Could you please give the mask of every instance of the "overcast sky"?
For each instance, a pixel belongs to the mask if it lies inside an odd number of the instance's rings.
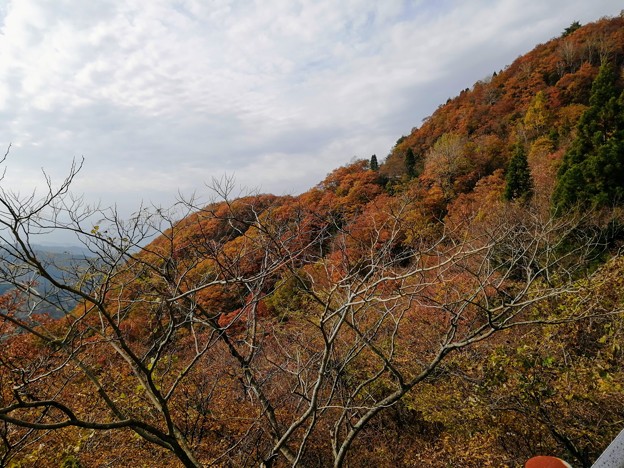
[[[27,191],[42,183],[41,167],[57,179],[67,171],[73,158],[85,157],[85,165],[73,189],[90,200],[117,204],[128,213],[143,200],[169,205],[179,190],[187,194],[203,188],[205,182],[225,174],[235,175],[238,184],[276,194],[299,193],[318,183],[330,171],[356,157],[383,159],[397,140],[462,89],[500,69],[538,44],[558,35],[576,19],[583,23],[619,14],[622,0],[436,0],[424,1],[364,0],[116,0],[0,0],[0,147],[12,146],[4,186]]]

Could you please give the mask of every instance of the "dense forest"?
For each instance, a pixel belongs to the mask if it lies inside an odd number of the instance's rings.
[[[250,193],[239,197],[232,179],[214,180],[209,205],[188,198],[167,210],[142,207],[131,219],[121,219],[114,209],[93,209],[69,192],[80,165],[39,198],[0,193],[0,281],[13,286],[0,297],[0,466],[138,466],[348,466],[515,467],[537,454],[554,455],[588,468],[624,425],[624,370],[621,344],[624,331],[624,260],[621,256],[624,191],[624,16],[584,25],[574,23],[561,34],[447,101],[408,135],[400,137],[385,159],[373,156],[333,170],[321,183],[297,197]],[[51,229],[73,233],[88,251],[77,269],[40,254],[35,241]]]

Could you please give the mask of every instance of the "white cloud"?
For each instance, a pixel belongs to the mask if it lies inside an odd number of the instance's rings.
[[[117,202],[132,205],[136,199],[173,200],[177,189],[201,189],[204,181],[224,173],[236,173],[241,183],[277,193],[300,192],[320,181],[327,172],[356,156],[385,155],[397,139],[449,97],[551,37],[575,20],[585,22],[619,12],[620,6],[615,0],[575,1],[480,0],[470,1],[277,0],[252,1],[230,0],[143,0],[87,2],[79,0],[9,0],[0,10],[0,145],[15,144],[9,163],[13,183],[23,186],[34,181],[25,175],[44,165],[50,173],[61,175],[73,157],[85,156],[87,163],[76,188],[110,203]]]

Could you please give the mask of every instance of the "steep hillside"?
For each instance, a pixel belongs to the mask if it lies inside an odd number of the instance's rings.
[[[213,185],[214,203],[198,207],[193,200],[181,201],[174,211],[144,209],[129,221],[121,221],[114,210],[76,215],[64,189],[31,203],[3,200],[11,240],[1,248],[19,261],[0,270],[0,281],[16,284],[28,272],[47,280],[55,289],[49,300],[62,294],[80,302],[77,308],[59,319],[24,314],[25,297],[15,292],[0,297],[0,421],[0,464],[11,466],[391,466],[520,466],[531,456],[547,452],[587,468],[623,425],[624,379],[621,345],[624,307],[621,200],[616,197],[624,136],[624,18],[620,17],[570,29],[440,107],[422,126],[399,140],[380,168],[363,160],[336,169],[314,188],[298,196],[251,195],[232,198],[233,184],[227,179]],[[77,234],[92,256],[83,270],[57,281],[53,263],[42,260],[27,235],[40,227],[45,207],[54,207],[54,227]],[[579,182],[589,187],[581,199],[564,198]],[[97,226],[88,226],[88,219],[103,219]]]
[[[409,151],[414,155],[416,169],[411,175],[418,175],[420,183],[431,192],[442,187],[446,201],[471,190],[479,180],[499,169],[505,170],[513,152],[513,148],[518,142],[525,146],[535,180],[536,189],[549,195],[554,185],[554,175],[564,153],[570,146],[576,134],[576,125],[581,115],[588,108],[592,84],[602,62],[609,62],[619,72],[618,84],[621,90],[623,81],[621,66],[624,61],[624,18],[618,17],[596,22],[577,29],[570,27],[562,36],[540,45],[527,54],[516,59],[510,66],[475,84],[439,107],[419,128],[415,128],[410,135],[400,138],[381,168],[381,173],[393,180],[410,178],[405,162]],[[454,166],[443,171],[436,165],[434,146],[445,135],[451,138],[453,150],[464,159],[453,157]]]

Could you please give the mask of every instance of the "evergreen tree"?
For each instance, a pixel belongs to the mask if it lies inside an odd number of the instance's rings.
[[[533,186],[531,175],[524,147],[521,143],[516,144],[514,154],[509,163],[506,175],[506,185],[504,193],[505,200],[514,200],[518,199],[524,201],[528,200],[532,196]]]
[[[558,173],[553,199],[553,206],[561,212],[575,205],[586,207],[605,206],[611,204],[620,204],[624,202],[624,94],[616,86],[617,75],[609,63],[601,66],[600,71],[593,84],[590,100],[590,106],[580,119],[577,129],[577,137],[564,157],[562,165]]]
[[[373,171],[377,172],[379,169],[378,161],[376,156],[374,153],[371,157],[370,162],[370,169]]]
[[[580,22],[578,21],[574,21],[569,27],[565,28],[565,29],[562,34],[561,37],[565,37],[571,34],[581,27],[582,26]]]
[[[410,179],[415,177],[418,175],[416,171],[416,160],[415,156],[411,147],[406,150],[405,156],[405,166],[407,175]]]

